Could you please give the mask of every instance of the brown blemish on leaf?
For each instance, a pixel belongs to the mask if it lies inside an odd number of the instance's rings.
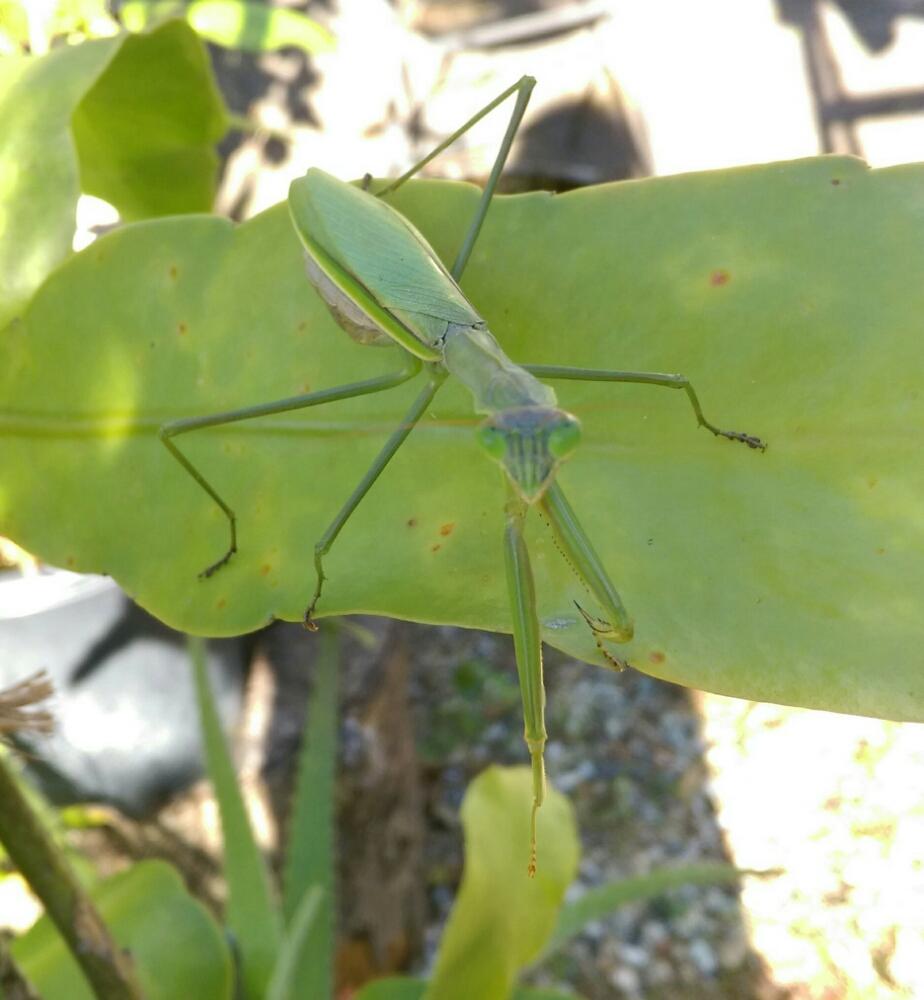
[[[187,332],[188,326],[185,321],[180,321],[177,326],[177,330],[180,335],[184,337]]]
[[[300,321],[297,327],[298,332],[303,332],[307,329],[307,325],[306,321]]]
[[[831,185],[834,186],[839,186],[841,183],[841,179],[836,177],[831,179]]]
[[[876,551],[877,555],[884,555],[887,551],[885,547],[881,547],[876,549]]]
[[[448,523],[441,526],[440,530],[440,534],[444,537],[448,536],[453,532],[455,527],[455,523]]]
[[[441,544],[437,543],[431,547],[431,552],[435,553],[439,551],[442,547]]]
[[[65,561],[66,565],[70,567],[75,565],[75,558],[71,555],[67,556]]]
[[[714,287],[719,287],[728,283],[731,279],[730,273],[724,269],[715,269],[710,276],[710,285]]]
[[[408,528],[413,528],[417,526],[417,519],[412,517],[408,519],[406,523]]]
[[[874,489],[878,484],[878,479],[875,477],[870,477],[867,481],[867,485],[869,489]]]
[[[226,598],[223,597],[218,599],[216,603],[216,607],[218,610],[222,610],[226,607],[227,603]]]
[[[649,655],[649,661],[653,664],[660,664],[664,662],[666,658],[665,654],[660,651],[652,651]]]
[[[168,272],[171,279],[175,280],[178,276],[178,269],[176,265],[171,265]]]
[[[269,563],[265,563],[260,567],[260,571],[261,575],[266,576],[272,571],[272,567]]]

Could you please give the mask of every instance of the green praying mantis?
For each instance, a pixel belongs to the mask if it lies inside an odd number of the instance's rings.
[[[525,76],[482,109],[415,166],[374,194],[368,192],[369,178],[358,188],[314,168],[291,183],[288,200],[292,222],[305,251],[307,276],[341,327],[361,344],[398,346],[404,364],[394,373],[263,404],[164,424],[159,435],[166,448],[226,515],[230,536],[227,551],[199,575],[206,579],[226,564],[237,550],[237,516],[215,488],[178,448],[173,438],[192,431],[385,391],[424,373],[424,385],[404,417],[314,547],[315,588],[304,616],[309,629],[325,585],[324,560],[339,534],[449,377],[460,380],[472,394],[475,412],[484,417],[476,436],[486,455],[502,468],[506,494],[503,544],[517,666],[524,714],[524,733],[531,760],[533,783],[528,873],[537,871],[536,815],[545,795],[544,747],[546,742],[541,642],[533,576],[523,529],[530,507],[537,507],[550,525],[560,550],[598,606],[596,615],[577,605],[603,656],[615,667],[626,666],[604,644],[629,642],[634,626],[616,589],[555,477],[559,468],[578,446],[581,434],[578,418],[558,407],[555,391],[539,379],[640,383],[685,390],[698,424],[716,435],[762,450],[767,446],[756,436],[721,429],[706,420],[693,386],[684,375],[634,371],[617,371],[515,363],[505,353],[458,284],[480,231],[536,80]],[[515,106],[476,212],[452,266],[447,268],[417,229],[387,203],[388,196],[485,116],[515,93]]]

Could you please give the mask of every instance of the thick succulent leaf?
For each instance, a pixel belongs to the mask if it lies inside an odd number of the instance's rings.
[[[210,209],[217,175],[217,161],[213,146],[226,128],[225,112],[202,44],[190,28],[176,21],[146,35],[113,37],[59,48],[41,57],[6,57],[0,63],[0,297],[0,328],[16,313],[51,270],[69,253],[74,230],[76,201],[81,191],[107,199],[128,217]]]
[[[132,953],[145,997],[149,1000],[171,1000],[183,996],[212,1000],[228,1000],[232,995],[232,961],[223,933],[203,905],[189,895],[178,872],[162,861],[146,861],[135,865],[101,884],[91,895],[120,945]],[[93,995],[78,966],[46,915],[10,948],[15,959],[44,1000],[91,1000]]]
[[[579,847],[573,813],[567,800],[552,788],[538,813],[539,870],[531,880],[527,875],[532,774],[530,769],[490,767],[471,783],[460,811],[465,833],[465,866],[459,892],[444,932],[425,1000],[467,1000],[473,996],[488,1000],[507,1000],[522,969],[541,954],[553,930],[560,905],[578,867]]]
[[[698,429],[683,393],[647,386],[558,383],[559,398],[584,421],[585,440],[559,479],[634,617],[637,638],[614,651],[642,670],[686,684],[744,697],[903,719],[924,719],[924,400],[920,318],[924,311],[924,169],[915,166],[871,172],[853,158],[821,159],[599,187],[554,197],[538,194],[497,199],[462,284],[515,361],[681,372],[693,379],[707,416],[721,426],[761,435],[770,445],[763,454]],[[314,587],[312,548],[418,390],[416,382],[382,394],[184,436],[176,440],[238,512],[241,551],[207,581],[196,577],[228,544],[221,513],[157,442],[156,427],[162,420],[243,406],[372,376],[398,367],[396,352],[355,345],[333,324],[304,278],[298,245],[282,206],[238,227],[213,218],[168,219],[115,232],[59,268],[0,346],[0,530],[56,564],[112,573],[142,604],[176,627],[217,635],[246,631],[277,617],[299,619]],[[329,578],[317,613],[364,612],[507,631],[510,623],[501,550],[504,492],[500,474],[476,447],[470,399],[448,384],[339,537],[325,564]],[[591,661],[602,661],[573,601],[592,605],[537,516],[529,526],[544,640]],[[434,182],[407,186],[396,200],[446,259],[458,245],[477,198],[470,187]]]
[[[183,22],[174,19],[147,34],[121,36],[121,45],[106,71],[84,97],[73,116],[73,130],[79,153],[82,190],[112,203],[126,219],[208,210],[212,207],[218,171],[218,160],[215,146],[228,127],[225,108],[213,76],[207,51],[195,32]]]
[[[55,50],[42,58],[6,56],[0,63],[0,129],[4,138],[0,146],[0,328],[16,312],[51,270],[69,252],[75,223],[75,208],[79,190],[77,155],[70,131],[71,117],[81,98],[103,70],[118,47],[116,39],[103,39],[87,44]]]

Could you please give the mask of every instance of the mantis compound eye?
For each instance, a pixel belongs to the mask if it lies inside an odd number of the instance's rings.
[[[577,448],[581,439],[581,429],[579,421],[569,414],[562,414],[565,418],[562,422],[550,430],[548,436],[548,446],[550,454],[559,460],[565,459]]]
[[[486,422],[479,427],[476,436],[481,447],[496,461],[500,461],[504,459],[507,448],[507,434],[501,429]]]

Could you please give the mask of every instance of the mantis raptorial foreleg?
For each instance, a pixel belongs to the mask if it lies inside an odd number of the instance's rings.
[[[540,508],[554,532],[559,548],[589,592],[598,602],[606,617],[602,619],[591,616],[578,605],[579,609],[593,632],[604,655],[612,662],[613,658],[604,649],[600,641],[605,638],[615,642],[628,642],[633,636],[633,625],[618,593],[578,519],[567,500],[560,485],[556,481],[551,483],[539,503]]]
[[[304,625],[314,632],[317,627],[311,619],[319,598],[326,578],[323,569],[323,560],[346,523],[386,466],[399,449],[413,428],[418,422],[445,379],[446,372],[431,367],[428,383],[420,393],[397,428],[392,433],[379,453],[358,484],[316,544],[314,552],[314,563],[316,574],[316,584],[312,599],[305,612]]]
[[[195,465],[188,459],[171,439],[188,432],[297,410],[326,403],[379,392],[398,386],[412,378],[420,371],[421,361],[407,353],[402,370],[393,373],[366,380],[257,405],[204,416],[177,420],[161,425],[158,436],[170,453],[220,508],[228,521],[230,537],[229,546],[223,556],[200,573],[200,577],[208,577],[227,563],[237,550],[236,517],[233,510]]]
[[[644,384],[684,390],[695,414],[698,425],[706,428],[715,435],[746,444],[750,448],[766,450],[766,444],[758,437],[741,432],[723,430],[706,419],[694,388],[686,375],[633,371],[617,371],[566,367],[550,365],[523,365],[522,367],[537,377],[553,379],[629,383]]]

